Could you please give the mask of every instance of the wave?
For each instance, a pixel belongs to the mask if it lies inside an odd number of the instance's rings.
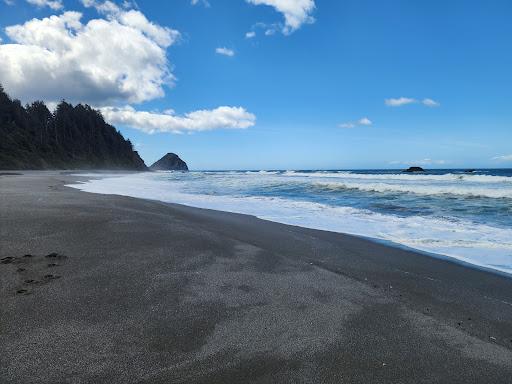
[[[246,171],[245,174],[252,175],[250,174],[265,175],[272,175],[279,174],[282,172],[280,171],[274,171],[260,170],[258,171]]]
[[[100,176],[83,183],[74,184],[69,186],[88,192],[123,195],[175,203],[191,206],[252,215],[268,220],[293,225],[363,236],[393,242],[424,251],[448,256],[483,267],[491,268],[512,274],[512,228],[501,227],[474,223],[470,221],[454,218],[423,216],[410,216],[404,217],[375,212],[365,209],[346,206],[335,206],[319,202],[312,202],[281,197],[212,195],[182,192],[181,184],[167,180],[157,175],[137,174],[112,177]]]
[[[313,185],[320,188],[334,190],[355,189],[368,192],[379,192],[384,193],[388,192],[411,193],[422,195],[444,195],[446,194],[470,197],[505,198],[512,199],[512,187],[508,189],[504,189],[481,186],[470,186],[468,185],[462,186],[450,184],[444,185],[413,184],[369,183],[361,183],[345,181],[346,182],[314,182]]]
[[[512,177],[504,176],[482,175],[465,174],[449,173],[440,175],[418,174],[388,174],[384,173],[380,174],[372,174],[354,173],[350,171],[346,171],[332,172],[328,171],[312,172],[308,172],[286,171],[281,175],[286,176],[316,178],[335,178],[352,179],[375,180],[418,181],[430,181],[470,183],[503,183],[512,184]]]

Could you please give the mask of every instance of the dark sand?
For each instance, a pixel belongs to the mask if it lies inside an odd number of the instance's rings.
[[[272,223],[245,216],[115,196],[89,194],[62,186],[78,178],[56,172],[24,172],[24,176],[0,175],[0,259],[8,257],[0,267],[0,383],[420,383],[512,383],[512,279],[354,237]]]

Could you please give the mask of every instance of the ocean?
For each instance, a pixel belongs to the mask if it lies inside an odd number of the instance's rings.
[[[357,235],[408,247],[435,255],[506,273],[512,275],[512,169],[481,169],[469,174],[462,170],[448,169],[411,174],[397,170],[261,171],[217,171],[163,172],[127,174],[88,174],[90,180],[70,186],[87,192],[122,195],[182,204],[192,206],[253,215],[266,220],[305,227]]]

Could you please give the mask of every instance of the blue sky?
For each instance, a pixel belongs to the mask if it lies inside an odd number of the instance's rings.
[[[59,100],[58,93],[74,102],[87,102],[103,110],[111,122],[130,138],[145,161],[150,164],[166,152],[177,152],[194,169],[280,169],[399,168],[409,165],[421,165],[428,168],[475,167],[512,167],[512,52],[510,45],[512,34],[512,2],[504,0],[482,1],[459,0],[441,1],[298,0],[295,9],[283,9],[276,0],[211,0],[194,4],[189,0],[142,1],[108,11],[100,1],[44,0],[0,0],[0,59],[22,62],[23,77],[37,79],[29,82],[16,78],[15,67],[0,70],[0,81],[12,96],[27,101],[34,95],[51,103]],[[55,33],[47,34],[43,43],[38,39],[49,25],[43,20],[53,15],[63,21],[65,13],[71,36],[79,36],[90,21],[103,20],[115,37],[113,48],[122,46],[131,35],[120,33],[113,24],[127,26],[149,40],[136,45],[131,37],[129,52],[110,49],[108,37],[95,42],[94,37],[71,41],[78,60],[64,61],[70,46],[49,44]],[[57,88],[48,83],[38,84],[38,78],[63,79]],[[145,78],[163,82],[143,92]],[[94,61],[98,49],[113,52],[110,56]],[[81,12],[80,27],[70,27],[77,19],[69,11]],[[165,60],[149,71],[150,63],[143,60]],[[64,65],[50,67],[55,55]],[[99,85],[97,79],[109,79],[108,86]],[[44,51],[29,51],[38,43]],[[104,77],[91,77],[104,69]],[[34,18],[40,21],[31,25],[24,24]],[[4,28],[14,25],[21,27],[9,31]],[[285,22],[287,16],[294,18],[290,24]]]

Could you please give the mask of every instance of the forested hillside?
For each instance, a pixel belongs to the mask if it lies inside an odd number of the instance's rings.
[[[145,170],[146,166],[138,154],[133,148],[132,143],[124,138],[114,127],[106,123],[100,113],[89,106],[80,104],[74,106],[63,101],[58,106],[52,114],[43,102],[37,101],[24,107],[19,100],[11,100],[0,85],[0,169],[112,169]]]

